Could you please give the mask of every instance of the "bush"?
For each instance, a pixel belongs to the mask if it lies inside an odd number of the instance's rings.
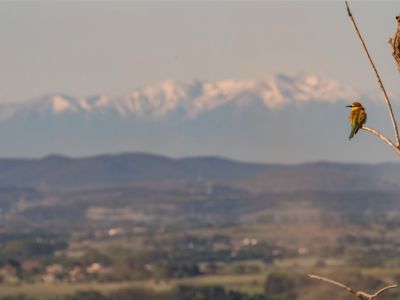
[[[292,300],[297,298],[296,291],[295,293],[296,287],[296,282],[294,277],[284,273],[280,273],[272,273],[268,276],[264,286],[267,299],[286,300]]]
[[[76,292],[76,293],[70,296],[67,296],[66,295],[65,300],[108,300],[108,297],[107,297],[100,293],[96,291],[79,291],[81,292]]]

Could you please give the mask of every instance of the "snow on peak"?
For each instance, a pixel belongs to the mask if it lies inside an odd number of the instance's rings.
[[[304,78],[304,82],[310,86],[317,86],[319,82],[319,78],[315,75],[313,74],[309,74],[311,75],[306,75]]]
[[[276,109],[287,105],[308,102],[325,102],[348,101],[360,97],[360,94],[351,88],[329,79],[324,79],[312,74],[304,74],[299,76],[275,75],[269,76],[263,80],[226,80],[214,82],[206,81],[199,81],[179,82],[170,80],[138,89],[123,98],[125,102],[128,101],[129,105],[125,105],[125,108],[139,115],[164,116],[179,109],[185,112],[189,116],[194,116],[229,103],[241,104],[256,100],[269,109]]]
[[[320,102],[333,103],[339,101],[345,101],[350,102],[354,99],[359,99],[361,95],[353,89],[336,81],[319,77],[313,74],[303,74],[296,76],[278,74],[269,76],[261,80],[224,80],[215,82],[194,80],[190,81],[183,81],[167,80],[140,88],[119,97],[110,97],[105,95],[83,98],[75,98],[58,94],[37,99],[33,101],[16,103],[2,106],[0,110],[0,122],[8,119],[20,111],[38,111],[42,113],[51,113],[55,114],[85,112],[90,113],[113,111],[123,116],[134,115],[140,117],[146,117],[161,118],[178,111],[190,118],[228,104],[241,105],[252,103],[259,103],[269,109],[278,109],[290,105],[298,105],[309,102]]]
[[[52,110],[56,113],[60,113],[67,110],[72,110],[74,109],[71,103],[66,99],[58,95],[57,95],[53,97],[52,102]]]

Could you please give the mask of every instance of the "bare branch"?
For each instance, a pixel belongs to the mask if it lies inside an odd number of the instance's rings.
[[[377,79],[378,84],[383,94],[389,113],[392,123],[394,131],[396,138],[396,144],[398,148],[400,145],[400,138],[396,120],[392,109],[391,103],[389,99],[379,74],[371,57],[365,43],[363,39],[356,23],[354,19],[347,1],[345,1],[347,9],[348,15],[351,21],[359,39],[366,54],[369,60],[370,64],[374,71]]]
[[[396,154],[400,155],[400,149],[388,138],[380,132],[372,128],[368,127],[364,125],[363,126],[361,129],[366,131],[380,138],[381,139],[388,145],[396,152]]]
[[[326,282],[341,288],[344,289],[352,294],[356,296],[357,293],[349,287],[343,284],[328,278],[319,276],[317,275],[309,274],[308,276],[313,279],[314,279]]]
[[[347,1],[345,1],[348,15],[352,23],[358,37],[372,67],[377,79],[379,87],[383,94],[389,114],[391,118],[394,132],[395,132],[396,142],[395,143],[380,132],[372,128],[363,125],[361,129],[366,131],[380,138],[400,156],[400,138],[396,120],[392,108],[391,104],[379,74],[371,57],[353,16]],[[392,285],[384,287],[373,294],[370,294],[363,291],[356,291],[342,283],[325,277],[309,274],[310,278],[329,283],[334,286],[345,290],[360,300],[372,300],[387,290],[398,287],[398,285]],[[390,39],[389,42],[393,49],[393,55],[398,65],[398,69],[400,73],[400,16],[397,16],[398,26],[396,33],[393,39]]]
[[[317,275],[309,274],[308,276],[311,278],[329,283],[337,287],[344,289],[350,293],[354,296],[361,300],[372,300],[385,291],[391,289],[395,288],[399,285],[392,285],[385,287],[373,294],[369,294],[365,292],[361,291],[356,292],[351,288],[341,283],[331,279]]]
[[[386,287],[385,287],[378,291],[373,295],[373,298],[377,297],[379,295],[385,291],[391,289],[398,287],[398,285],[391,285]]]

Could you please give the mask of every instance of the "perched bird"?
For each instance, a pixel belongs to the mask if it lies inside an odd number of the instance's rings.
[[[351,113],[350,111],[349,119],[351,127],[351,131],[349,137],[349,139],[353,138],[354,136],[363,125],[366,121],[367,117],[364,107],[358,102],[353,102],[352,105],[345,106],[351,108]]]

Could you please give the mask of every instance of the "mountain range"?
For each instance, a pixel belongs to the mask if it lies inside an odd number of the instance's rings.
[[[7,188],[65,189],[74,190],[131,186],[146,187],[153,189],[196,188],[213,188],[213,186],[225,186],[260,193],[287,193],[303,191],[323,191],[327,192],[356,191],[377,191],[396,192],[400,191],[400,164],[345,164],[321,162],[292,165],[248,163],[215,157],[196,157],[177,159],[152,154],[140,153],[127,153],[115,155],[102,155],[89,157],[73,158],[56,155],[47,156],[41,159],[0,159],[0,187]]]
[[[105,114],[113,112],[123,116],[131,115],[144,118],[159,118],[166,117],[180,111],[185,117],[194,118],[199,115],[229,104],[234,104],[240,107],[254,103],[259,103],[270,109],[281,108],[288,105],[315,102],[321,102],[332,103],[349,99],[361,98],[361,94],[349,87],[332,80],[321,78],[311,74],[304,74],[297,76],[291,76],[280,74],[267,76],[264,80],[227,80],[212,82],[195,80],[185,82],[181,81],[167,80],[140,88],[124,95],[111,97],[104,95],[82,98],[78,98],[61,94],[51,94],[34,99],[17,103],[8,103],[0,105],[0,121],[5,122],[17,116],[35,114],[45,116],[47,114],[54,115],[87,113],[92,114]]]
[[[322,160],[361,161],[377,162],[393,159],[394,155],[376,140],[363,137],[352,143],[347,142],[348,128],[347,112],[343,105],[360,98],[367,107],[368,122],[384,131],[391,130],[385,107],[372,96],[364,94],[334,80],[326,79],[310,74],[294,76],[275,74],[260,80],[227,80],[215,82],[194,80],[185,82],[169,80],[139,88],[120,96],[73,97],[61,94],[52,94],[29,100],[0,105],[0,156],[15,157],[39,157],[52,153],[79,156],[100,153],[114,153],[130,151],[153,152],[176,157],[192,155],[219,155],[247,161],[285,162],[296,162]]]

